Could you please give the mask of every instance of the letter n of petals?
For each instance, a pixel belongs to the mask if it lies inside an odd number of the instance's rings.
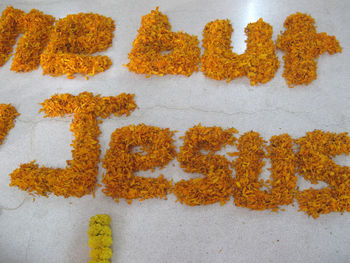
[[[18,9],[11,7],[7,7],[2,13],[0,20],[0,67],[4,65],[10,57],[17,38],[21,32],[20,23],[19,25],[19,20],[25,13]]]

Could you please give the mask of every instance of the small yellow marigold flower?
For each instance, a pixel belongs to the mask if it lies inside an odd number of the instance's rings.
[[[102,248],[92,249],[90,252],[90,257],[93,259],[97,259],[101,260],[102,259],[106,260],[111,258],[112,256],[112,250],[110,248],[106,247]]]
[[[111,236],[112,234],[110,227],[108,226],[98,224],[90,226],[88,233],[89,237],[102,235],[106,235]]]
[[[112,238],[111,236],[101,235],[100,236],[90,237],[89,241],[88,243],[91,248],[97,248],[104,247],[108,247],[112,245]]]
[[[109,225],[111,222],[111,218],[106,214],[101,214],[103,215],[98,215],[91,217],[90,222],[90,226],[97,224],[104,225]]]
[[[91,218],[89,223],[90,227],[88,231],[89,239],[88,244],[92,249],[90,252],[90,256],[92,259],[89,263],[108,263],[110,258],[112,257],[112,250],[110,247],[112,244],[112,232],[109,226],[111,219],[109,215],[105,214],[100,214],[92,217]]]

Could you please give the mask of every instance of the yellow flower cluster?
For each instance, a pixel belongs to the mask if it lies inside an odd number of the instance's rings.
[[[112,249],[109,247],[113,244],[112,237],[112,232],[110,227],[111,219],[109,215],[105,214],[100,214],[93,216],[90,220],[88,233],[89,237],[88,243],[90,248],[93,248],[90,252],[90,257],[93,259],[88,262],[90,263],[109,263],[112,256]]]

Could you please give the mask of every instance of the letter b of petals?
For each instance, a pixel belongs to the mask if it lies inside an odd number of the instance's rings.
[[[189,76],[194,72],[198,70],[198,66],[200,59],[200,53],[199,42],[196,36],[192,36],[186,33],[180,32],[171,32],[171,26],[166,15],[163,15],[156,7],[156,10],[152,10],[151,13],[142,17],[141,25],[136,38],[133,43],[133,47],[129,55],[129,63],[126,65],[130,71],[148,76],[153,74],[162,76],[166,74],[179,74]]]

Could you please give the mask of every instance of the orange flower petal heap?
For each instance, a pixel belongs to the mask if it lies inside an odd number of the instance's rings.
[[[7,61],[9,59],[17,38],[21,31],[19,20],[25,13],[19,9],[15,9],[12,7],[7,7],[2,13],[0,20],[0,66],[3,66]]]
[[[276,44],[277,48],[285,51],[284,60],[284,69],[283,76],[290,87],[303,84],[307,85],[317,78],[317,62],[316,58],[327,51],[330,55],[343,51],[338,41],[334,36],[330,36],[325,33],[317,33],[316,31],[315,20],[310,16],[298,12],[298,13],[289,16],[284,23],[286,30],[279,35]]]
[[[129,55],[129,62],[126,66],[130,71],[141,74],[145,74],[148,76],[153,74],[162,76],[166,74],[179,74],[189,76],[194,72],[198,70],[198,65],[200,61],[200,53],[199,42],[196,36],[192,36],[186,33],[180,32],[172,32],[168,17],[160,12],[157,6],[156,10],[152,10],[151,13],[142,17],[141,26],[138,31],[138,34],[133,43],[133,47]],[[163,53],[168,52],[167,55]]]
[[[344,154],[348,155],[350,152],[350,138],[347,133],[342,133],[338,134],[316,130],[308,133],[303,137],[296,141],[300,145],[300,149],[297,155],[297,159],[298,165],[297,172],[312,183],[316,185],[318,181],[322,181],[328,184],[326,188],[318,189],[311,188],[297,192],[297,199],[300,210],[315,218],[319,217],[320,214],[325,214],[333,212],[342,212],[346,211],[350,212],[350,167],[346,166],[341,166],[335,163],[332,158],[338,155]]]
[[[296,158],[293,149],[294,145],[293,140],[288,134],[281,134],[283,135],[273,136],[270,139],[270,144],[268,147],[268,156],[271,162],[271,169],[270,167],[272,182],[265,182],[270,184],[271,188],[269,196],[266,200],[266,203],[269,203],[269,207],[281,205],[288,205],[293,203],[294,199],[296,186],[297,182],[296,169]]]
[[[44,15],[43,12],[33,9],[28,14],[24,15],[19,18],[19,23],[24,35],[19,39],[11,68],[11,70],[18,72],[26,72],[34,70],[38,68],[40,63],[40,56],[49,41],[55,19],[53,16],[48,15]]]
[[[180,148],[180,152],[178,156],[178,160],[186,172],[203,174],[204,178],[193,178],[189,180],[182,180],[176,183],[173,190],[179,201],[191,206],[212,204],[218,202],[222,205],[227,202],[232,194],[233,186],[232,170],[230,168],[230,163],[225,156],[214,153],[227,145],[234,145],[236,138],[232,135],[238,131],[232,128],[224,130],[220,127],[203,127],[199,125],[190,129],[186,133],[184,140],[184,145]],[[201,150],[209,151],[208,154],[203,154]]]
[[[43,74],[49,74],[52,76],[59,76],[65,74],[70,78],[74,78],[75,73],[92,76],[108,69],[113,64],[108,56],[90,56],[94,53],[103,51],[109,48],[112,44],[112,40],[114,36],[115,25],[112,19],[101,15],[90,13],[80,13],[74,14],[58,20],[48,45],[41,57],[41,65],[43,69]]]
[[[16,109],[15,107],[14,107],[10,104],[0,104],[0,145],[2,144],[10,129],[11,130],[14,126],[14,120],[19,114]]]
[[[163,167],[175,158],[176,153],[173,138],[173,132],[168,129],[162,129],[157,127],[147,126],[144,124],[132,125],[118,129],[112,134],[110,144],[103,161],[103,167],[107,170],[102,182],[106,185],[102,191],[108,196],[112,197],[116,202],[121,198],[125,198],[130,204],[134,198],[143,200],[157,197],[162,198],[166,196],[172,184],[161,175],[157,178],[148,178],[134,175],[139,171],[144,171],[158,167]],[[140,150],[146,153],[132,152],[137,146],[141,146]]]
[[[201,58],[201,70],[207,76],[213,79],[230,81],[238,77],[248,76],[251,85],[268,82],[273,78],[279,66],[279,62],[275,52],[275,48],[272,39],[272,26],[265,22],[260,18],[257,22],[248,24],[245,30],[247,37],[247,47],[245,53],[240,55],[232,52],[231,37],[233,30],[229,20],[216,20],[209,23],[205,26],[203,33],[203,41],[204,53]]]
[[[66,197],[73,196],[80,197],[87,194],[93,193],[98,175],[98,166],[100,154],[100,147],[98,137],[100,135],[99,122],[98,118],[105,118],[112,114],[119,116],[123,114],[128,115],[137,107],[133,99],[134,95],[124,93],[114,97],[107,97],[93,96],[93,93],[84,92],[76,96],[68,94],[55,95],[41,103],[42,107],[41,111],[45,112],[47,117],[62,117],[68,114],[73,114],[73,121],[71,125],[71,130],[75,137],[71,146],[73,147],[72,154],[73,159],[68,161],[65,169],[58,168],[56,169],[40,166],[34,162],[23,164],[17,169],[10,174],[11,178],[11,182],[10,186],[16,186],[25,191],[36,194],[46,196],[50,191],[56,195]]]
[[[271,137],[269,147],[266,148],[265,142],[257,132],[251,131],[240,137],[238,143],[238,158],[234,162],[236,173],[234,195],[234,201],[237,206],[246,207],[255,210],[260,210],[271,209],[277,211],[280,205],[287,205],[292,203],[294,199],[294,195],[297,179],[295,175],[295,157],[293,151],[293,139],[287,134]],[[268,180],[259,180],[259,176],[265,163],[263,159],[270,156],[271,162],[271,177],[272,181]],[[263,187],[267,187],[271,190],[259,190]]]

